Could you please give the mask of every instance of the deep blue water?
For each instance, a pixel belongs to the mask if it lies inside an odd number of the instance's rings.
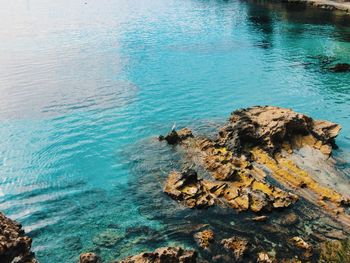
[[[335,121],[344,127],[337,141],[340,147],[337,153],[350,163],[350,74],[333,74],[322,67],[324,61],[350,62],[350,19],[324,11],[236,1],[162,0],[137,1],[133,0],[81,0],[73,1],[15,0],[9,1],[1,0],[0,22],[0,210],[23,224],[25,229],[34,239],[33,248],[41,262],[75,262],[80,252],[87,250],[97,251],[108,259],[126,255],[163,244],[181,243],[181,236],[174,230],[168,230],[166,220],[157,218],[157,211],[144,207],[157,201],[138,196],[139,191],[160,192],[162,185],[156,183],[147,190],[138,188],[139,180],[145,172],[166,175],[166,170],[174,168],[172,161],[177,156],[166,147],[157,145],[155,137],[168,131],[175,121],[178,126],[204,127],[225,120],[234,109],[260,104],[266,104],[289,107],[317,118]],[[150,243],[137,237],[124,238],[127,227],[146,226],[156,233]],[[106,231],[122,238],[116,246],[100,248],[95,238]]]

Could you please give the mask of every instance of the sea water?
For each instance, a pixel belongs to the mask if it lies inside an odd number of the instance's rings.
[[[33,249],[40,262],[76,262],[79,254],[85,251],[95,251],[107,260],[119,258],[163,245],[176,244],[190,246],[192,241],[183,234],[187,230],[181,228],[181,220],[174,228],[174,219],[163,210],[180,209],[171,199],[161,199],[161,182],[169,170],[176,168],[177,154],[168,147],[157,142],[156,136],[168,132],[172,126],[207,129],[225,121],[233,110],[254,105],[272,105],[289,107],[318,119],[325,119],[340,123],[343,128],[337,141],[339,148],[335,153],[344,159],[341,169],[348,172],[350,160],[350,73],[331,73],[327,68],[336,63],[350,62],[350,18],[322,10],[264,2],[180,0],[75,0],[48,1],[42,0],[0,0],[0,211],[23,224],[25,230],[33,239]]]

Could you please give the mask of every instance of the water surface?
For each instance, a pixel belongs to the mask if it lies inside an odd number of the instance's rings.
[[[94,250],[110,259],[162,245],[185,242],[179,230],[169,229],[166,220],[157,217],[157,210],[144,209],[143,203],[155,203],[146,196],[138,197],[140,190],[137,185],[144,172],[166,176],[166,172],[175,167],[176,154],[164,146],[155,147],[154,136],[167,132],[174,123],[179,127],[188,126],[200,128],[225,120],[234,109],[261,104],[289,107],[317,118],[335,121],[344,127],[337,141],[340,147],[336,154],[346,159],[341,169],[349,171],[350,155],[350,74],[333,74],[324,68],[329,63],[350,62],[350,18],[325,11],[298,7],[238,1],[160,0],[141,1],[131,0],[87,0],[81,1],[1,0],[0,22],[0,210],[23,224],[26,230],[34,239],[33,248],[41,262],[74,262],[81,251]],[[98,238],[105,232],[111,233],[111,238],[124,237],[110,247],[102,246]],[[135,226],[144,226],[139,231],[152,237],[152,242],[137,234]],[[160,191],[159,180],[155,179],[154,191]],[[146,153],[148,162],[142,161]]]

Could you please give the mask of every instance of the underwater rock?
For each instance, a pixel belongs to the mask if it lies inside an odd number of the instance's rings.
[[[152,252],[142,253],[138,255],[128,257],[118,262],[121,263],[176,263],[197,263],[197,253],[193,250],[185,250],[180,247],[165,247],[163,248],[159,248]]]
[[[122,240],[123,237],[124,236],[119,233],[115,231],[111,230],[107,230],[101,233],[100,233],[93,238],[93,240],[92,240],[95,245],[103,247],[112,247],[121,240]]]
[[[328,241],[321,244],[320,249],[320,257],[319,262],[322,263],[326,263],[330,262],[337,263],[350,262],[350,239],[346,239],[341,241],[336,240],[332,241]]]
[[[247,240],[239,238],[240,237],[230,237],[232,238],[224,239],[221,242],[221,243],[226,250],[231,253],[236,261],[241,261],[245,253],[247,253],[249,246],[249,244]]]
[[[173,130],[168,134],[165,136],[159,136],[159,140],[166,140],[168,144],[173,145],[180,143],[184,140],[188,138],[193,137],[192,131],[190,129],[186,128],[185,128],[178,131]]]
[[[348,72],[350,72],[350,64],[346,63],[340,63],[336,64],[334,66],[330,67],[330,71],[337,73]]]
[[[237,110],[232,113],[228,124],[220,130],[219,135],[218,142],[237,154],[255,147],[256,146],[265,151],[271,154],[278,152],[286,142],[293,143],[295,139],[300,139],[300,135],[303,143],[303,136],[310,136],[314,144],[318,143],[320,146],[327,145],[334,146],[334,140],[341,128],[338,124],[326,121],[315,121],[310,117],[303,114],[297,113],[289,109],[270,106],[257,106],[249,108]],[[306,139],[304,143],[309,143]]]
[[[3,263],[21,262],[32,263],[37,263],[34,254],[31,250],[32,239],[25,235],[25,233],[20,224],[8,218],[2,213],[0,211],[0,262]]]
[[[302,238],[298,237],[292,237],[289,241],[296,247],[304,250],[304,257],[308,258],[312,256],[313,254],[313,250],[312,246],[303,240]]]
[[[259,254],[258,252],[257,261],[259,263],[271,263],[273,262],[270,258],[268,254],[265,252],[260,252]]]
[[[197,232],[194,236],[194,237],[197,243],[200,247],[204,249],[208,249],[210,245],[210,244],[214,242],[214,232],[210,230],[203,230],[205,231]]]
[[[290,226],[294,225],[298,223],[299,219],[297,215],[294,213],[292,212],[282,216],[280,220],[280,224],[284,226]]]
[[[89,252],[85,253],[82,253],[79,258],[79,263],[100,263],[101,261],[101,259],[94,253]]]

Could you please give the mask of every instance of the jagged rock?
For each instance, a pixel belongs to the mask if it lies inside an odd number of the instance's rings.
[[[265,252],[260,252],[259,254],[258,252],[257,261],[259,263],[271,263],[273,262],[270,258],[268,254]]]
[[[244,178],[237,182],[227,182],[213,181],[198,179],[197,174],[194,170],[186,169],[180,173],[175,171],[170,173],[165,183],[164,192],[174,199],[182,203],[191,208],[204,208],[209,207],[217,203],[225,203],[236,210],[241,211],[250,210],[254,212],[259,212],[263,210],[269,211],[273,208],[280,208],[287,207],[297,201],[297,196],[283,191],[264,182],[258,181],[252,178]]]
[[[305,250],[304,255],[307,258],[311,257],[313,253],[313,249],[311,245],[304,241],[302,238],[298,237],[292,237],[289,241],[295,246],[301,249]]]
[[[346,63],[340,63],[336,64],[334,66],[330,67],[330,71],[337,73],[346,72],[350,72],[350,64]]]
[[[138,255],[129,257],[118,262],[120,263],[197,263],[197,253],[193,250],[185,250],[179,247],[165,247],[163,248],[157,248],[154,252],[142,253]]]
[[[296,136],[305,136],[310,135],[313,139],[315,145],[317,141],[322,145],[334,145],[334,139],[338,134],[340,130],[340,125],[326,121],[315,121],[311,118],[303,114],[297,113],[290,109],[268,106],[256,106],[250,108],[238,110],[233,112],[229,122],[220,132],[218,142],[226,147],[230,150],[236,153],[241,153],[247,150],[246,148],[252,148],[256,146],[271,154],[277,152],[281,149],[284,142],[292,142]]]
[[[32,239],[26,236],[20,224],[8,218],[2,213],[0,211],[0,262],[3,263],[21,262],[32,263],[36,263],[35,257],[33,252],[31,252]]]
[[[168,134],[165,136],[159,136],[159,140],[166,140],[168,144],[173,145],[180,143],[184,140],[188,138],[193,137],[192,131],[190,129],[186,128],[185,128],[178,131],[173,130]]]
[[[226,250],[232,254],[236,261],[242,260],[242,259],[244,255],[248,250],[249,246],[249,244],[247,240],[236,237],[230,237],[232,238],[224,239],[221,242],[221,243]]]
[[[186,169],[180,173],[175,171],[171,173],[168,177],[163,191],[174,199],[185,204],[186,205],[191,208],[197,207],[200,208],[208,207],[214,205],[215,201],[215,197],[211,194],[205,186],[204,187],[203,181],[197,178],[197,174],[194,170]]]
[[[79,263],[100,263],[101,261],[101,259],[94,253],[89,252],[85,253],[82,253],[79,258]]]
[[[205,230],[200,232],[199,232],[194,235],[194,237],[197,243],[200,247],[204,249],[208,249],[211,243],[213,243],[214,239],[214,232],[210,230]]]

